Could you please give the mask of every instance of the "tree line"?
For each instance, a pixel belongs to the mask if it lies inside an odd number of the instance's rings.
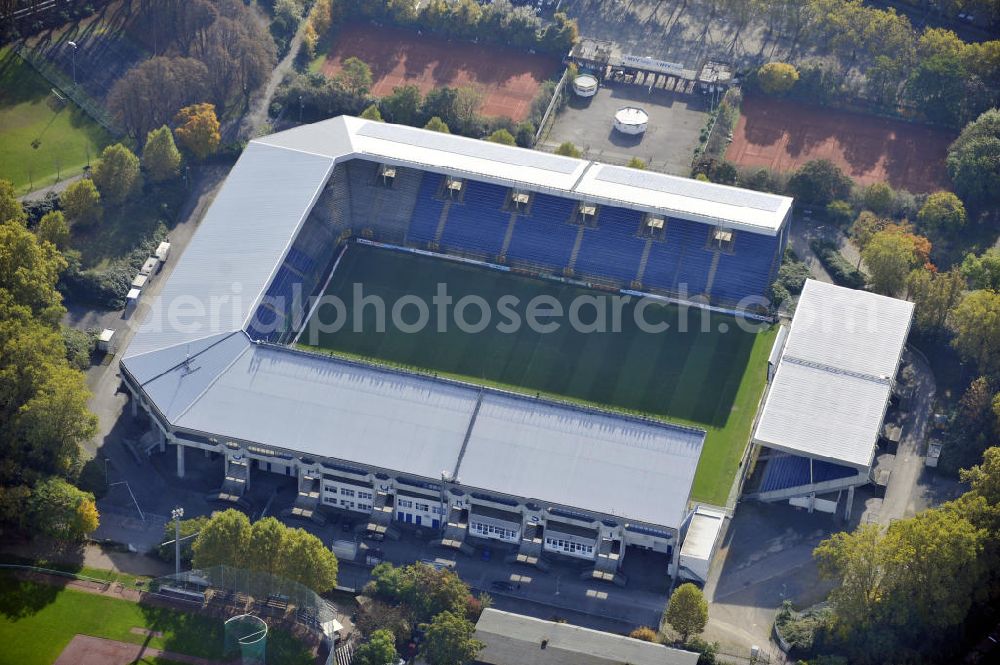
[[[244,108],[252,95],[269,77],[276,63],[275,43],[251,8],[239,0],[139,0],[131,30],[144,42],[154,55],[131,69],[113,85],[107,100],[109,110],[134,138],[141,138],[150,130],[167,123],[181,108],[197,103],[210,102],[223,115]]]

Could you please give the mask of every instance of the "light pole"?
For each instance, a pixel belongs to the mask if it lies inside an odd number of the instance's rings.
[[[109,489],[110,486],[109,475],[109,466],[108,468],[109,458],[104,456],[104,466],[106,481],[106,485]]]
[[[171,515],[174,521],[175,527],[175,574],[179,576],[180,570],[180,520],[184,514],[184,509],[181,507],[176,507],[171,511]]]
[[[72,68],[73,82],[75,86],[77,84],[75,66],[75,56],[78,49],[78,44],[74,41],[69,41],[68,44],[73,50],[72,53]]]

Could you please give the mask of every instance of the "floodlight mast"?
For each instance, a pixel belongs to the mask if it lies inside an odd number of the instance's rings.
[[[176,507],[171,511],[171,515],[174,521],[175,529],[175,572],[179,577],[180,569],[180,528],[179,530],[180,520],[184,514],[184,509],[181,507]]]

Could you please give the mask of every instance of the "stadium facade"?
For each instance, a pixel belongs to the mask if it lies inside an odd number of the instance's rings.
[[[369,532],[378,537],[400,522],[438,528],[442,545],[463,548],[474,537],[514,544],[520,561],[540,564],[543,551],[594,562],[594,576],[615,580],[629,545],[666,554],[676,572],[682,534],[691,515],[690,490],[704,439],[703,431],[332,358],[289,347],[308,315],[308,296],[319,294],[336,265],[339,247],[355,237],[494,264],[525,273],[571,280],[611,290],[636,290],[728,308],[740,303],[759,308],[782,260],[792,199],[392,125],[342,117],[253,140],[239,159],[125,353],[120,365],[134,413],[147,412],[158,433],[160,450],[176,447],[178,474],[184,475],[186,450],[194,448],[219,459],[226,474],[215,498],[239,503],[255,469],[298,477],[299,492],[293,513],[320,521],[320,505],[367,515]]]

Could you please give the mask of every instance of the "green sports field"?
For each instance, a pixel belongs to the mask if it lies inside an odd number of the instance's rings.
[[[509,308],[526,321],[529,300],[544,295],[563,303],[566,311],[575,298],[607,297],[611,295],[549,280],[540,280],[439,259],[361,245],[349,246],[325,293],[345,302],[343,324],[335,331],[320,332],[308,322],[299,343],[346,355],[380,360],[525,392],[537,393],[634,412],[705,429],[708,435],[693,487],[693,499],[718,504],[725,504],[764,387],[767,359],[776,331],[766,326],[760,333],[741,330],[733,316],[658,304],[644,308],[643,318],[651,324],[670,324],[665,333],[642,330],[636,322],[634,302],[622,305],[619,332],[610,329],[614,316],[610,301],[601,304],[607,324],[603,332],[576,331],[567,319],[537,319],[546,323],[561,322],[556,332],[538,332],[523,324],[514,333],[497,329],[511,320],[497,305],[502,296],[518,298],[520,305]],[[454,323],[454,305],[446,311],[445,328],[438,331],[438,309],[431,299],[443,283],[456,304],[465,296],[479,296],[491,305],[491,322],[480,332],[463,331]],[[392,305],[405,295],[416,295],[428,304],[429,324],[418,332],[406,332],[393,325]],[[385,332],[377,332],[377,309],[369,304],[355,321],[355,284],[363,285],[362,296],[378,296],[386,303]],[[578,319],[582,324],[599,324],[594,304],[580,304]],[[403,327],[418,320],[418,307],[410,304],[400,310]],[[324,306],[313,317],[333,328],[334,307]],[[468,306],[463,320],[475,325],[480,319],[480,307]]]
[[[51,665],[74,636],[80,634],[138,644],[186,655],[211,659],[221,659],[223,648],[223,620],[176,611],[23,580],[5,572],[0,574],[0,662],[21,665]],[[275,665],[306,665],[314,661],[302,644],[283,631],[272,631],[268,638],[268,663]],[[148,657],[138,662],[146,665],[175,665],[161,658]],[[163,636],[138,634],[136,628],[155,631]]]
[[[0,49],[0,179],[10,179],[19,193],[53,184],[57,177],[65,177],[79,173],[85,164],[96,159],[105,145],[111,141],[107,132],[71,102],[57,104],[50,85],[17,55],[6,49]]]

